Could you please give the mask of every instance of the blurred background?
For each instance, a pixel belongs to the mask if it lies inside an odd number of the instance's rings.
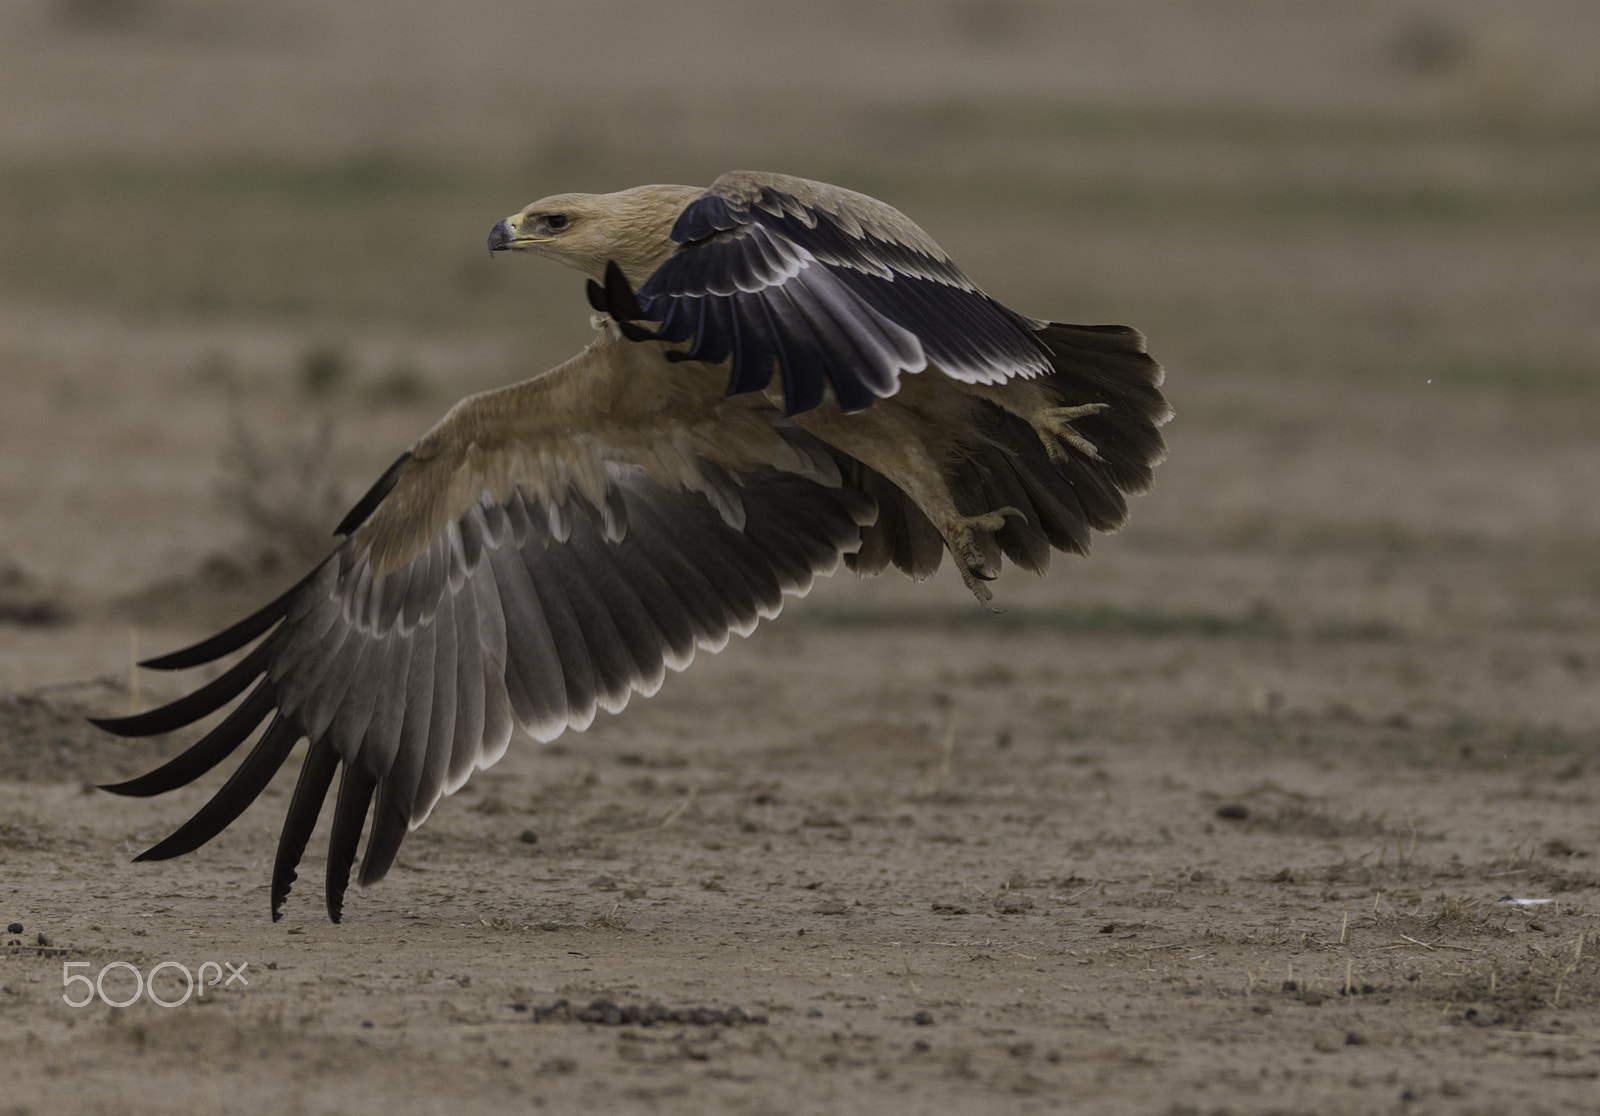
[[[1069,2],[1062,0],[590,3],[255,0],[9,0],[0,15],[0,689],[126,669],[128,629],[205,627],[251,605],[321,552],[344,504],[459,396],[542,371],[587,342],[588,312],[575,274],[484,252],[492,222],[544,194],[667,181],[706,183],[725,169],[761,168],[820,178],[878,195],[913,215],[997,298],[1036,317],[1137,325],[1169,370],[1171,458],[1127,530],[1043,582],[1007,578],[1001,602],[1069,629],[1252,632],[1373,641],[1565,630],[1600,623],[1600,412],[1600,66],[1600,7],[1584,0]],[[905,608],[968,609],[959,586],[835,580],[805,605],[820,617]],[[1552,688],[1595,673],[1596,661],[1575,652],[1550,665]],[[1551,715],[1589,724],[1599,712],[1583,696]]]

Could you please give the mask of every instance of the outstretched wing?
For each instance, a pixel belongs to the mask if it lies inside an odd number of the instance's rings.
[[[156,770],[107,790],[150,796],[190,783],[233,753],[264,724],[248,754],[212,799],[181,828],[137,859],[164,859],[193,850],[225,828],[259,795],[301,737],[311,742],[281,831],[270,902],[276,920],[336,773],[340,775],[327,863],[326,902],[336,922],[368,813],[374,818],[358,877],[364,886],[386,874],[407,831],[422,823],[438,800],[503,755],[515,727],[542,741],[589,724],[598,710],[619,711],[635,691],[648,695],[701,648],[720,650],[731,633],[745,634],[859,546],[861,528],[876,517],[872,498],[843,485],[836,462],[821,444],[770,413],[745,408],[715,424],[696,424],[680,407],[620,415],[603,379],[626,371],[636,395],[650,396],[637,367],[616,368],[617,344],[602,339],[568,365],[527,384],[467,400],[391,469],[342,526],[350,535],[300,583],[256,614],[209,640],[144,665],[169,670],[192,668],[255,645],[219,678],[178,701],[140,715],[96,722],[129,737],[171,731],[244,698],[193,747]]]
[[[1014,313],[980,291],[927,235],[900,212],[868,196],[820,183],[775,174],[739,172],[724,175],[682,212],[670,235],[681,245],[636,292],[640,316],[659,323],[655,337],[672,343],[694,342],[680,357],[714,364],[732,358],[728,394],[765,389],[776,367],[781,369],[786,413],[792,415],[818,406],[830,385],[842,410],[856,412],[897,391],[900,376],[933,365],[959,381],[991,384],[1050,372],[1049,356],[1032,332],[1044,324]]]

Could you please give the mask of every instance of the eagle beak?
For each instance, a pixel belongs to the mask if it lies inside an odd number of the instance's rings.
[[[503,219],[493,227],[488,238],[488,248],[491,256],[498,251],[508,250],[515,239],[515,234],[509,219]]]
[[[522,250],[531,245],[547,243],[553,238],[525,235],[521,231],[523,217],[519,214],[502,220],[493,227],[488,239],[488,245],[491,256],[496,252],[510,250]]]

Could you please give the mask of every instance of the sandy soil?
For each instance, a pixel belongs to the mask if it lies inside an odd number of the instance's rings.
[[[1549,722],[1552,694],[1593,687],[1593,647],[1580,633],[1517,632],[1489,644],[1454,629],[1296,634],[1266,622],[1212,634],[1131,618],[1072,624],[1017,608],[1013,628],[841,622],[824,610],[800,611],[580,738],[512,751],[411,837],[390,880],[351,901],[343,926],[323,921],[313,869],[278,926],[267,921],[265,884],[287,782],[200,855],[153,867],[126,860],[203,801],[198,789],[159,803],[107,799],[81,783],[139,765],[86,733],[75,714],[127,700],[115,685],[54,690],[3,708],[11,779],[31,742],[46,742],[58,765],[1,785],[5,915],[25,924],[6,952],[3,1012],[11,1095],[22,1110],[126,1105],[133,1110],[265,1108],[439,1110],[472,1105],[775,1111],[1092,1108],[1107,1111],[1582,1111],[1594,1101],[1600,974],[1595,928],[1594,733]],[[248,963],[249,982],[176,1009],[63,1006],[63,961],[153,967],[162,961]],[[619,1026],[535,1016],[557,1002],[742,1010],[758,1024]],[[124,969],[107,977],[108,996],[125,1000],[133,980]]]
[[[688,4],[681,22],[655,28],[621,3],[535,22],[519,4],[469,3],[443,35],[429,5],[340,5],[59,0],[0,12],[0,237],[0,929],[0,1043],[0,1112],[591,1110],[605,1112],[1600,1112],[1600,275],[1592,4],[1534,3],[1509,26],[1489,3],[1436,12],[1388,5],[1148,5],[966,3],[830,7],[791,28],[760,5]],[[494,218],[549,190],[696,176],[749,162],[843,176],[912,209],[987,287],[1028,312],[1138,323],[1171,370],[1171,457],[1129,529],[1042,581],[1006,576],[990,618],[953,582],[833,579],[774,622],[582,735],[517,748],[438,809],[379,887],[351,895],[337,927],[320,910],[320,830],[283,923],[269,922],[265,887],[296,760],[242,819],[198,854],[159,865],[129,860],[196,810],[226,774],[153,802],[113,798],[92,785],[147,769],[192,738],[115,742],[82,717],[145,708],[183,688],[129,663],[212,631],[297,575],[348,498],[459,395],[545,367],[584,337],[582,297],[569,279],[488,265],[480,236]],[[165,962],[242,966],[243,977],[178,1006],[67,1006],[63,972],[100,974],[113,1001]],[[718,89],[680,82],[677,59],[712,40],[729,58]],[[185,990],[171,965],[154,985],[165,1000]]]

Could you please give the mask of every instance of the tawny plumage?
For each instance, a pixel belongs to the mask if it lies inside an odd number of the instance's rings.
[[[251,648],[217,680],[158,710],[96,723],[130,737],[174,730],[244,698],[192,748],[151,773],[107,789],[149,796],[192,782],[266,726],[224,786],[190,821],[138,859],[176,857],[210,840],[256,799],[302,737],[310,744],[285,820],[272,879],[271,911],[278,918],[319,812],[339,775],[325,886],[328,914],[337,922],[362,832],[372,817],[358,880],[365,886],[385,876],[406,833],[476,770],[496,762],[517,732],[545,741],[654,690],[701,648],[716,651],[842,562],[863,575],[894,565],[916,579],[932,576],[946,552],[982,604],[1003,557],[1042,574],[1053,550],[1087,553],[1091,531],[1117,528],[1163,454],[1161,372],[1129,327],[1064,325],[1025,317],[988,298],[910,219],[881,202],[847,190],[782,175],[734,172],[709,187],[649,186],[607,195],[557,194],[495,225],[489,248],[548,256],[586,273],[599,336],[573,359],[530,381],[465,399],[393,465],[338,527],[343,540],[301,583],[233,629],[144,665],[177,671]]]

